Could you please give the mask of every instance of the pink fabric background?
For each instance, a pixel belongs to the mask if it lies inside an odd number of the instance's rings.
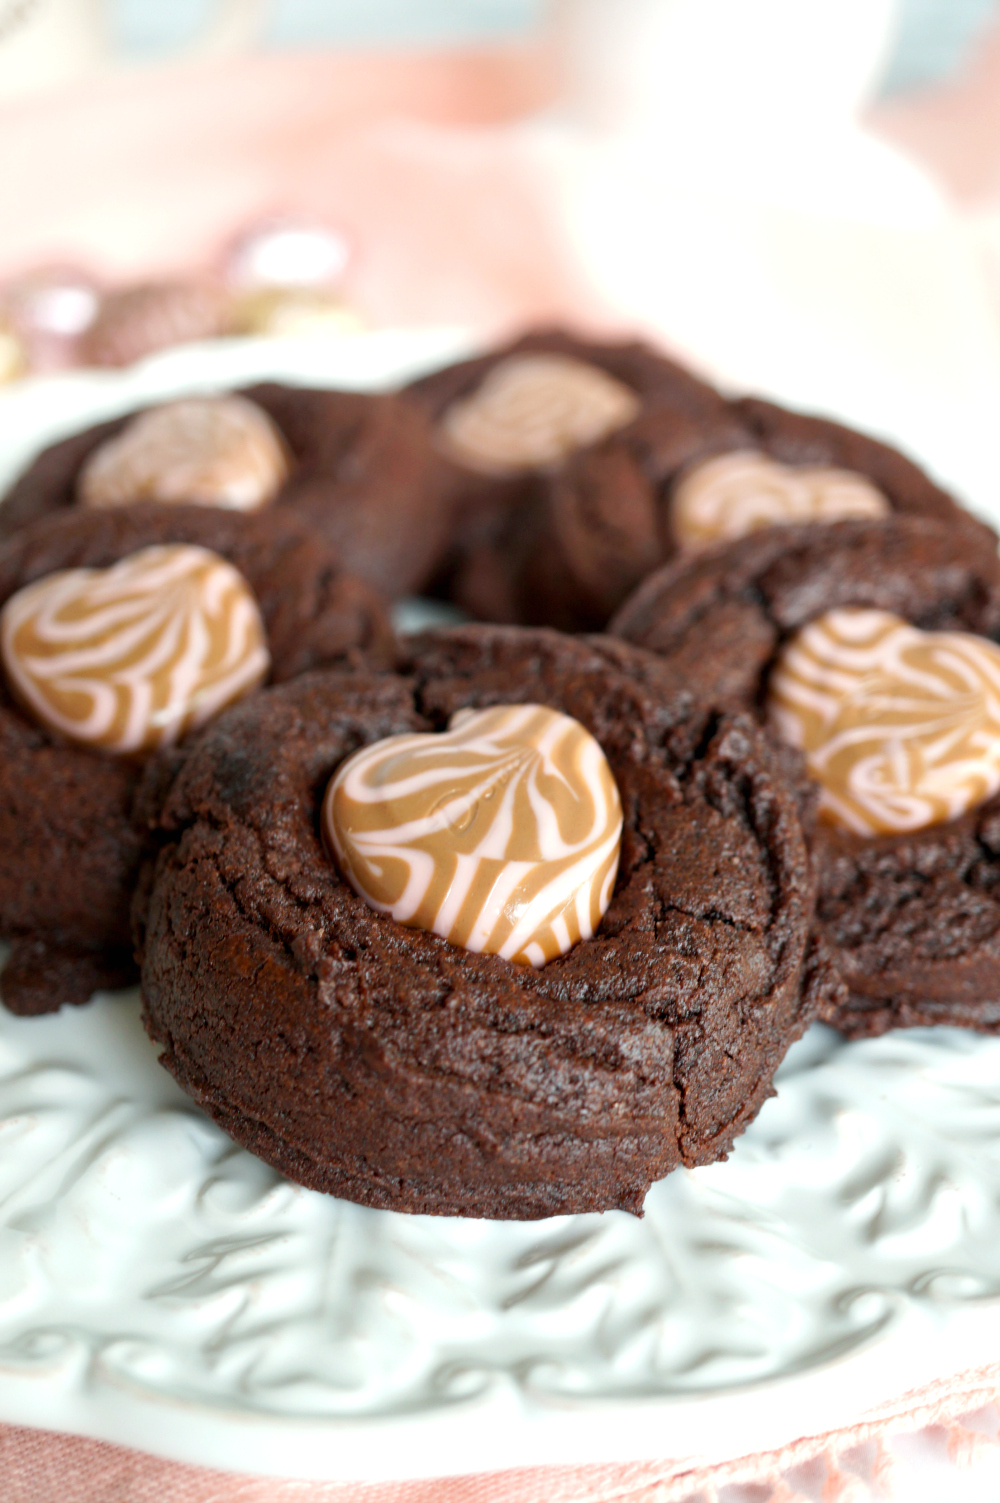
[[[67,259],[123,281],[211,265],[234,230],[269,212],[325,217],[347,230],[357,250],[345,291],[375,323],[466,325],[492,331],[548,316],[601,321],[594,293],[581,279],[544,200],[543,188],[498,126],[546,105],[557,86],[546,51],[510,48],[486,53],[347,56],[336,54],[251,56],[230,62],[114,77],[0,109],[0,205],[7,206],[0,238],[0,278],[41,261]],[[80,161],[100,163],[99,171],[79,172]]]
[[[347,292],[377,323],[460,323],[494,333],[537,319],[565,317],[601,328],[612,320],[574,262],[544,191],[501,126],[552,103],[560,86],[553,59],[544,48],[511,47],[482,51],[396,55],[283,54],[123,75],[0,108],[0,223],[0,278],[40,261],[70,257],[113,279],[136,278],[212,264],[235,227],[274,211],[326,215],[351,232],[358,250]],[[959,79],[878,108],[868,122],[931,168],[962,214],[985,226],[984,254],[994,258],[1000,307],[1000,217],[1000,24]],[[99,170],[79,172],[81,161],[100,164]]]
[[[326,214],[349,230],[358,250],[347,293],[375,322],[463,323],[493,334],[534,319],[563,318],[600,328],[613,323],[574,264],[541,189],[497,127],[553,99],[558,85],[545,51],[509,50],[421,57],[262,57],[171,73],[131,76],[15,106],[1,112],[0,203],[6,207],[0,239],[0,278],[42,259],[69,257],[117,279],[209,266],[234,228],[269,211]],[[724,1485],[756,1482],[755,1503],[792,1503],[809,1480],[808,1496],[846,1503],[861,1481],[887,1482],[892,1459],[882,1443],[888,1434],[942,1425],[953,1457],[973,1461],[996,1433],[999,1363],[887,1403],[848,1430],[805,1438],[784,1450],[701,1470],[682,1460],[628,1466],[512,1472],[490,1476],[379,1486],[300,1483],[236,1477],[166,1462],[97,1442],[0,1425],[0,1473],[4,1503],[296,1503],[630,1503],[666,1503],[699,1496],[712,1502]],[[930,166],[981,238],[983,257],[993,265],[1000,312],[1000,26],[961,80],[875,111],[871,124]],[[80,161],[100,162],[100,172],[79,172]],[[468,127],[449,137],[439,126]]]
[[[950,1459],[965,1466],[999,1443],[995,1402],[1000,1395],[1000,1362],[906,1394],[877,1408],[851,1427],[801,1439],[777,1451],[739,1458],[715,1466],[702,1466],[685,1459],[615,1466],[530,1469],[476,1476],[369,1485],[291,1481],[246,1477],[172,1463],[100,1442],[10,1426],[0,1426],[0,1464],[4,1503],[243,1503],[720,1503],[720,1489],[748,1487],[739,1503],[807,1503],[819,1496],[823,1503],[847,1503],[892,1489],[893,1457],[884,1444],[885,1436],[920,1429],[941,1431]]]
[[[884,104],[874,117],[879,129],[932,168],[960,204],[1000,207],[1000,23],[986,36],[962,74],[949,82]]]

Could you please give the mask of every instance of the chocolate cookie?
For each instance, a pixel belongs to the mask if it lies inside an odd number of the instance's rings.
[[[708,420],[723,404],[712,387],[644,344],[591,342],[558,329],[535,331],[492,353],[451,366],[413,383],[407,393],[424,407],[433,423],[437,446],[443,458],[454,507],[452,550],[437,587],[470,613],[485,620],[564,623],[554,594],[561,580],[547,577],[533,615],[523,597],[527,531],[538,528],[533,515],[545,496],[547,480],[578,449],[631,426],[648,403],[656,401],[666,430],[675,420],[681,429],[696,419]]]
[[[884,522],[770,529],[668,566],[648,579],[613,619],[614,633],[661,654],[670,668],[712,701],[761,715],[792,635],[842,609],[887,613],[924,631],[972,633],[957,646],[1000,640],[1000,566],[995,549],[977,546],[976,532],[924,517],[896,517]],[[865,833],[820,822],[813,839],[819,874],[818,925],[842,982],[823,1007],[824,1016],[851,1037],[879,1033],[892,1026],[944,1022],[994,1031],[1000,1024],[1000,798],[994,794],[952,818],[897,833]],[[863,746],[865,720],[880,713],[876,659],[863,657],[854,733]],[[951,647],[948,654],[963,694],[975,685],[969,667]],[[950,725],[942,745],[958,734]]]
[[[428,423],[420,407],[403,396],[300,389],[269,383],[247,389],[243,394],[263,408],[278,425],[295,458],[292,473],[276,503],[293,509],[339,551],[344,567],[391,598],[420,592],[429,584],[448,545],[450,509],[440,461],[434,449]]]
[[[448,504],[442,488],[440,463],[431,446],[428,422],[419,407],[402,397],[300,388],[265,382],[238,394],[260,408],[274,423],[289,454],[288,472],[274,498],[274,507],[294,511],[339,553],[344,568],[392,597],[421,590],[436,569],[447,543]],[[119,437],[136,417],[134,413],[90,427],[44,450],[21,476],[0,505],[0,538],[9,537],[28,522],[78,504],[80,475],[101,446]]]
[[[727,404],[705,398],[682,403],[672,392],[649,400],[637,421],[574,457],[539,487],[536,501],[505,534],[498,546],[506,558],[505,618],[529,623],[544,622],[567,630],[600,629],[645,576],[680,553],[714,540],[734,526],[745,532],[767,521],[906,514],[943,520],[980,548],[995,551],[997,538],[988,527],[971,516],[909,459],[888,445],[837,424],[751,398]]]
[[[0,683],[0,934],[12,946],[0,985],[4,1002],[14,1012],[35,1013],[86,1000],[97,986],[117,986],[135,979],[128,911],[139,863],[140,834],[132,818],[132,799],[142,771],[135,758],[91,750],[48,728],[26,709],[24,685],[15,700],[9,680]],[[272,512],[246,517],[198,507],[145,505],[93,512],[75,511],[24,528],[0,546],[0,608],[25,587],[69,569],[102,569],[162,544],[208,549],[235,567],[259,605],[274,680],[279,681],[318,664],[359,660],[364,651],[383,662],[395,651],[382,607],[370,588],[344,573],[335,554],[292,515]]]
[[[239,704],[182,749],[178,774],[165,798],[153,779],[146,800],[158,813],[163,848],[136,908],[147,1026],[177,1080],[236,1140],[295,1180],[369,1205],[423,1213],[525,1218],[619,1206],[639,1214],[649,1183],[680,1164],[704,1164],[722,1157],[770,1092],[775,1067],[815,1010],[805,958],[813,898],[811,873],[795,800],[765,739],[749,720],[700,710],[655,656],[606,638],[572,639],[553,632],[469,626],[414,638],[405,673],[372,676],[318,672]],[[617,882],[600,929],[539,969],[466,948],[372,910],[340,876],[320,837],[321,806],[330,776],[359,748],[398,734],[441,732],[458,709],[541,704],[577,720],[602,748],[620,793],[624,822]]]

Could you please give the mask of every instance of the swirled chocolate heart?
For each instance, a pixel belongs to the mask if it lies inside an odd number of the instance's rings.
[[[270,669],[270,656],[259,608],[247,581],[229,562],[203,547],[168,545],[141,549],[106,569],[74,568],[49,575],[13,594],[0,613],[0,654],[10,690],[40,724],[81,744],[120,754],[146,753],[175,740],[260,684]]]
[[[404,924],[435,933],[456,945],[538,967],[593,935],[609,903],[619,861],[622,812],[617,786],[600,745],[576,720],[545,707],[531,704],[458,711],[443,734],[395,735],[358,751],[341,766],[328,785],[322,815],[324,835],[345,878],[371,907]]]
[[[82,467],[77,486],[81,505],[102,508],[123,505],[139,500],[190,503],[243,511],[259,510],[271,502],[289,473],[283,442],[269,416],[254,403],[238,395],[184,399],[148,409],[131,420],[122,431],[99,446]]]
[[[883,494],[861,474],[829,467],[795,467],[784,465],[757,451],[739,450],[706,460],[691,468],[676,485],[671,504],[671,527],[677,543],[684,549],[697,549],[718,541],[743,536],[762,527],[811,522],[829,522],[851,518],[875,518],[888,515],[891,507]]]
[[[956,818],[990,798],[1000,787],[1000,647],[987,639],[960,632],[924,632],[889,612],[863,609],[838,609],[817,618],[786,644],[770,677],[769,716],[781,736],[805,751],[809,770],[821,786],[820,815],[828,821],[864,835],[912,831]]]
[[[513,475],[556,463],[578,448],[594,442],[630,422],[639,413],[640,401],[633,390],[596,366],[566,356],[551,354],[513,356],[497,364],[470,396],[449,406],[438,431],[442,447],[451,457],[472,470],[496,476]]]

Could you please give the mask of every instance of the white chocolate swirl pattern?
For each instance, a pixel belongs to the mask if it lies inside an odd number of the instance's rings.
[[[784,739],[804,750],[810,772],[821,786],[820,815],[827,821],[866,836],[917,830],[961,816],[1000,790],[1000,647],[984,638],[961,632],[923,632],[889,612],[853,608],[829,611],[809,624],[784,646],[770,680],[768,710],[772,724]]]
[[[98,447],[82,467],[76,487],[81,505],[100,508],[118,506],[141,500],[198,504],[242,511],[256,511],[271,503],[289,473],[283,441],[267,413],[244,397],[231,395],[222,397],[188,398],[149,409],[133,418],[121,432]]]
[[[345,762],[330,781],[323,803],[323,832],[344,877],[373,909],[472,951],[486,951],[517,963],[539,967],[593,935],[610,901],[619,859],[623,813],[617,787],[601,746],[576,720],[542,706],[532,704],[457,711],[444,734],[396,735],[362,749]]]
[[[439,426],[439,443],[452,459],[475,471],[494,476],[512,475],[554,464],[577,449],[594,442],[632,421],[640,413],[640,400],[632,389],[597,367],[569,357],[553,354],[513,356],[496,365],[471,395],[450,405]]]
[[[0,655],[11,691],[43,726],[87,746],[118,754],[145,753],[171,743],[259,685],[270,671],[270,656],[258,604],[242,575],[227,561],[203,547],[168,545],[141,549],[106,569],[72,569],[50,574],[12,595],[0,614]]]
[[[696,550],[717,541],[740,537],[766,526],[813,522],[830,522],[852,518],[878,518],[888,515],[891,509],[886,497],[868,480],[857,473],[828,467],[793,467],[782,464],[757,451],[740,449],[696,464],[677,484],[671,502],[671,529],[680,548]]]

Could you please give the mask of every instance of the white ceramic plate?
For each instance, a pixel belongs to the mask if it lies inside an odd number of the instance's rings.
[[[520,1224],[410,1217],[351,1206],[292,1186],[233,1144],[180,1093],[147,1044],[131,993],[37,1020],[0,1015],[0,1418],[115,1440],[179,1459],[283,1475],[381,1480],[539,1464],[681,1456],[722,1459],[854,1420],[866,1407],[934,1378],[994,1359],[1000,1347],[1000,1040],[948,1030],[906,1032],[851,1046],[818,1027],[786,1059],[778,1089],[725,1165],[674,1175],[651,1190],[643,1221],[616,1212]],[[76,375],[0,395],[0,465],[6,478],[41,444],[74,426],[160,395],[271,375],[368,387],[400,378],[460,351],[458,336],[375,336],[337,346],[250,344],[175,351],[125,375]]]

